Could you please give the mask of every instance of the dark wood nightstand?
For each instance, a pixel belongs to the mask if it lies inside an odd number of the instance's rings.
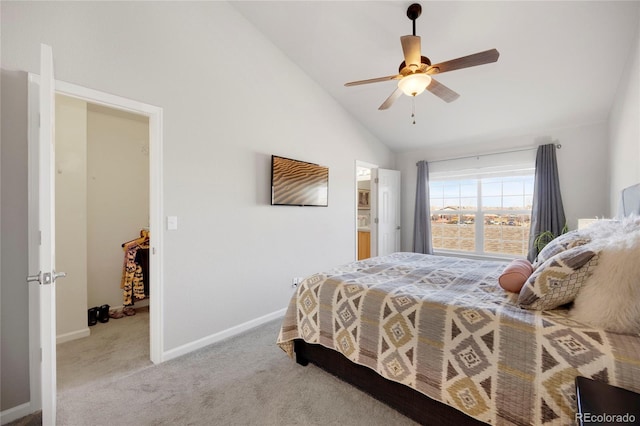
[[[576,422],[582,426],[611,425],[640,425],[640,394],[601,382],[584,377],[575,377],[577,406]]]

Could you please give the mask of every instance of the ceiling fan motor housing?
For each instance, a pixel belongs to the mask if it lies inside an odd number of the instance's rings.
[[[423,67],[420,68],[426,68],[430,66],[431,66],[431,62],[428,57],[422,56],[421,57],[421,63],[427,66]],[[406,61],[404,61],[400,64],[399,69],[399,74],[403,74],[404,75],[402,71],[406,68]],[[411,70],[411,74],[412,73],[416,70]],[[410,73],[405,73],[408,74]]]

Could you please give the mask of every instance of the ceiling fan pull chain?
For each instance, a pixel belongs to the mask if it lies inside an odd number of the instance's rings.
[[[415,96],[412,96],[412,112],[411,116],[413,120],[413,124],[415,125],[416,124],[415,119]]]

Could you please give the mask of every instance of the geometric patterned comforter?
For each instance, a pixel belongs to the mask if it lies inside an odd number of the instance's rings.
[[[307,278],[299,286],[289,305],[278,339],[279,346],[293,357],[293,340],[300,338],[338,351],[355,363],[367,366],[386,378],[406,385],[434,399],[447,404],[481,421],[492,424],[541,425],[560,425],[575,424],[575,377],[581,375],[640,392],[640,336],[611,333],[572,321],[563,309],[541,312],[521,309],[516,305],[517,295],[506,292],[498,286],[498,278],[507,263],[408,253],[395,253],[352,263]]]

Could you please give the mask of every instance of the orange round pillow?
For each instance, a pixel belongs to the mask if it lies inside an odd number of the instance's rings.
[[[526,259],[514,259],[504,270],[498,280],[501,287],[509,292],[519,293],[521,289],[533,271],[532,264]]]

